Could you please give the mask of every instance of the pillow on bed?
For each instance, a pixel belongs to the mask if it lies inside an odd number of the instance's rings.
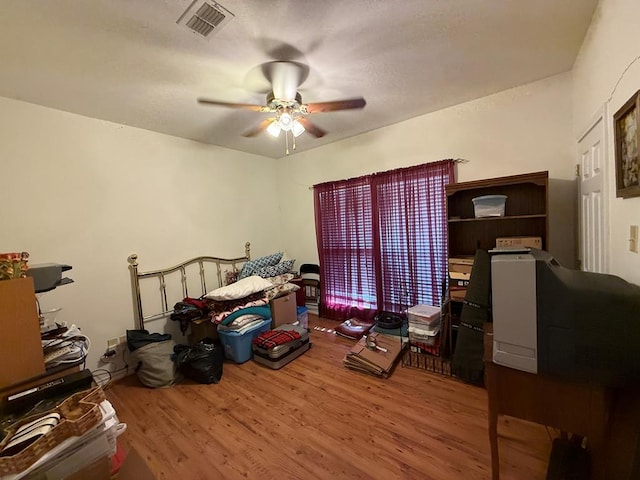
[[[256,275],[264,278],[271,277],[275,277],[289,272],[293,267],[295,260],[289,260],[270,266],[266,266],[256,270],[251,274]]]
[[[226,271],[225,272],[225,281],[224,285],[229,285],[236,282],[238,278],[240,272],[237,270],[228,270]]]
[[[242,279],[249,276],[254,275],[255,271],[262,268],[278,264],[283,256],[283,252],[278,252],[267,256],[261,257],[255,260],[250,260],[244,264],[237,279]]]
[[[206,294],[204,298],[220,301],[240,299],[250,295],[273,287],[272,283],[258,276],[253,275],[239,280],[234,283],[214,290]]]
[[[292,279],[296,277],[291,273],[286,273],[284,274],[271,277],[263,277],[267,280],[274,286],[281,285],[286,283],[292,280]]]
[[[275,298],[285,294],[299,290],[300,286],[288,282],[288,283],[277,285],[273,288],[265,292],[265,296],[269,301]]]

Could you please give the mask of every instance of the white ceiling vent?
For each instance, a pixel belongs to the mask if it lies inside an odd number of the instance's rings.
[[[216,2],[208,0],[194,0],[181,16],[178,19],[176,23],[183,25],[193,32],[204,38],[208,38],[219,31],[225,25],[234,18],[233,14]]]

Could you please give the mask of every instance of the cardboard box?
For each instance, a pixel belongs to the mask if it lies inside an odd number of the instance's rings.
[[[213,323],[210,319],[206,318],[202,318],[191,321],[190,326],[191,331],[188,337],[188,341],[190,345],[194,344],[205,338],[210,338],[214,340],[218,340],[219,336],[217,330],[217,325]]]
[[[473,266],[473,258],[465,258],[459,257],[461,258],[449,258],[448,262],[449,268],[449,272],[454,272],[470,274],[472,270]]]
[[[519,236],[515,237],[500,237],[496,239],[496,248],[513,247],[527,247],[539,249],[542,249],[542,241],[541,237],[537,236],[530,237],[524,236]]]
[[[449,294],[451,299],[457,300],[461,301],[465,299],[467,291],[467,289],[465,288],[462,288],[458,289],[449,289]]]
[[[469,283],[471,274],[469,273],[450,271],[449,274],[449,287],[467,287]]]
[[[271,300],[270,304],[272,319],[272,323],[271,328],[273,329],[284,324],[292,324],[297,321],[296,296],[294,292],[288,294]]]

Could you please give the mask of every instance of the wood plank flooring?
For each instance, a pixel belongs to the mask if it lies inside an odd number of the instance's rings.
[[[399,364],[388,379],[381,379],[348,370],[342,366],[342,358],[352,345],[353,341],[312,329],[316,325],[332,328],[336,323],[310,315],[312,348],[295,361],[275,372],[252,361],[240,365],[225,363],[221,384],[202,385],[187,381],[168,389],[151,389],[141,386],[134,374],[112,385],[106,392],[121,421],[128,424],[128,430],[119,438],[125,450],[134,447],[146,461],[158,479],[274,479],[418,479],[422,480],[485,479],[491,478],[485,390],[451,378]],[[543,427],[503,416],[499,425],[502,480],[544,479],[551,446],[549,434]]]

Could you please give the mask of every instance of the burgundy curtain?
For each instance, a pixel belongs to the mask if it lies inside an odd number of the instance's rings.
[[[321,315],[328,318],[345,319],[351,316],[370,317],[380,310],[399,312],[415,304],[440,305],[443,285],[446,273],[447,237],[445,185],[454,181],[454,161],[446,160],[342,181],[326,183],[314,186],[316,228],[321,276]]]
[[[345,319],[350,316],[352,307],[367,310],[376,309],[376,284],[374,266],[374,253],[371,176],[367,176],[349,180],[327,183],[314,186],[316,229],[321,276],[320,289],[320,314],[328,318]]]

